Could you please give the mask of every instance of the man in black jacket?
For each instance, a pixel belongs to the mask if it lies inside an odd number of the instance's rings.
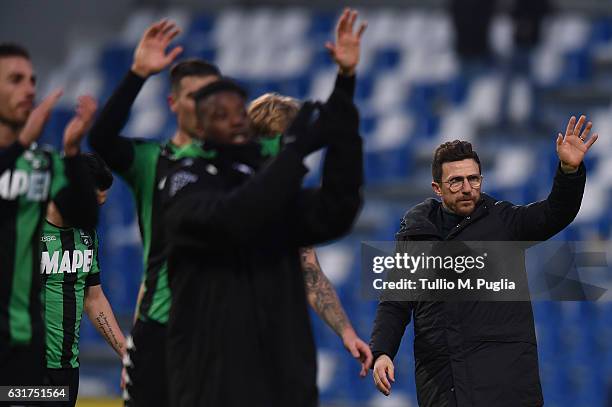
[[[198,115],[206,140],[200,157],[189,156],[177,163],[175,170],[166,178],[164,190],[164,214],[169,245],[170,286],[173,294],[168,330],[168,360],[171,405],[176,406],[218,405],[229,406],[316,406],[318,398],[316,383],[316,355],[307,309],[303,276],[300,266],[299,248],[339,238],[349,231],[361,205],[362,165],[362,143],[358,131],[358,113],[350,98],[338,86],[325,104],[305,103],[284,138],[284,149],[270,162],[262,165],[259,144],[253,143],[246,113],[245,93],[230,80],[220,80],[201,89],[195,96]],[[300,188],[306,169],[302,162],[306,155],[327,146],[321,188],[310,190]]]
[[[543,402],[539,374],[533,316],[530,302],[438,302],[382,301],[378,307],[371,340],[375,361],[373,377],[377,388],[386,395],[390,395],[391,383],[395,380],[393,362],[406,326],[413,317],[415,326],[415,374],[419,406],[479,406],[541,406]],[[450,240],[469,241],[545,241],[570,224],[579,211],[586,180],[585,166],[581,163],[585,154],[597,138],[596,134],[585,141],[591,128],[590,121],[581,133],[586,118],[582,115],[577,124],[574,116],[570,119],[564,136],[559,133],[556,143],[560,163],[551,192],[546,200],[523,206],[497,200],[480,192],[482,181],[480,162],[470,143],[456,140],[442,145],[436,150],[432,164],[433,190],[442,200],[429,199],[409,210],[404,217],[396,237],[398,241]]]

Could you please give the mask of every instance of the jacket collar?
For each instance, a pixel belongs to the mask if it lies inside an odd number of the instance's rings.
[[[442,202],[431,197],[407,211],[402,220],[400,228],[396,235],[396,240],[411,240],[410,237],[414,238],[418,236],[427,239],[432,238],[442,240],[450,239],[466,227],[466,226],[488,214],[488,209],[496,200],[483,192],[474,211],[461,222],[460,227],[454,230],[445,237],[441,235],[439,226],[436,220],[438,211],[442,210]]]

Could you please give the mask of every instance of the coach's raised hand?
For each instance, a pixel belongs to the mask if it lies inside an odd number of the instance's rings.
[[[150,26],[143,35],[134,53],[134,59],[131,70],[142,78],[146,78],[161,71],[171,64],[178,55],[182,52],[183,48],[179,46],[174,47],[170,52],[166,51],[170,43],[181,31],[175,23],[164,19]]]
[[[63,93],[63,89],[57,89],[44,99],[30,114],[22,130],[19,135],[19,141],[23,146],[27,148],[40,137],[45,124],[48,119],[53,108]]]
[[[360,58],[360,44],[361,38],[367,26],[367,22],[362,22],[359,26],[358,30],[354,33],[354,28],[355,22],[358,16],[358,11],[346,7],[337,24],[335,34],[335,44],[328,42],[325,45],[334,61],[335,61],[343,75],[351,76],[355,74],[355,70]]]
[[[86,95],[79,97],[75,115],[66,126],[64,132],[63,145],[64,143],[64,152],[67,157],[74,156],[79,153],[80,148],[80,144],[85,134],[91,126],[97,107],[97,103],[93,97]]]
[[[561,163],[561,168],[564,173],[571,173],[577,171],[586,154],[590,147],[594,144],[598,137],[597,132],[587,139],[593,123],[588,122],[582,132],[581,131],[586,119],[585,115],[581,115],[577,123],[575,116],[571,117],[566,128],[565,137],[559,132],[556,142],[556,150]]]

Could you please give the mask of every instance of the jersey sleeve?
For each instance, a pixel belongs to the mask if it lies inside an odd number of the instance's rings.
[[[98,285],[100,285],[100,277],[99,252],[99,246],[98,235],[94,230],[93,237],[93,248],[94,252],[93,254],[92,265],[88,275],[86,279],[86,286],[88,287]]]
[[[137,140],[133,140],[134,156],[132,163],[128,169],[120,174],[128,184],[137,194],[149,186],[154,179],[155,175],[155,169],[160,151],[160,144],[156,142]]]

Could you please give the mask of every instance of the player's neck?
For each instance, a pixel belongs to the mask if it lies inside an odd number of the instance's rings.
[[[4,148],[9,146],[14,143],[17,139],[21,128],[17,128],[9,124],[2,120],[0,120],[0,148]]]
[[[67,227],[62,216],[53,201],[50,201],[47,207],[46,220],[53,225],[59,227]]]
[[[188,134],[184,132],[179,129],[178,128],[171,140],[173,144],[180,147],[191,143],[192,139]]]

